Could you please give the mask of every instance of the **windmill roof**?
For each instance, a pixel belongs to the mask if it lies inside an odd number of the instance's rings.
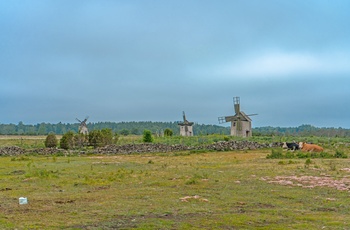
[[[241,114],[246,120],[251,121],[251,118],[248,116],[242,111],[240,111]]]
[[[178,123],[178,125],[183,126],[191,126],[195,123],[193,122],[188,122],[186,119],[186,122],[182,122]]]
[[[238,119],[238,116],[239,116],[244,119],[241,119],[241,121],[250,121],[248,122],[253,121],[242,111],[240,111],[239,114],[240,115],[236,114],[233,116],[229,116],[225,117],[226,121],[233,121]]]

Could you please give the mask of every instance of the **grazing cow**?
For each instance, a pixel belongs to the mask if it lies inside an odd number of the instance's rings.
[[[322,147],[315,144],[308,144],[304,142],[299,142],[299,146],[302,151],[309,152],[322,152],[325,150]]]
[[[283,142],[283,146],[281,147],[284,149],[291,150],[295,151],[293,150],[298,150],[300,149],[298,144],[293,142],[294,143],[291,143]]]

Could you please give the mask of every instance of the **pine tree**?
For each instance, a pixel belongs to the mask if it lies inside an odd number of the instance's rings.
[[[144,130],[143,135],[143,142],[150,143],[154,142],[153,141],[153,138],[151,133],[152,132],[148,130]]]

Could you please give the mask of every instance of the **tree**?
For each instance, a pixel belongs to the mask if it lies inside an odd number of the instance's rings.
[[[173,131],[170,129],[168,128],[164,130],[164,136],[168,136],[169,137],[173,135]]]
[[[113,144],[113,136],[114,138],[113,131],[110,129],[106,128],[101,130],[102,140],[102,145],[104,146],[108,145]]]
[[[83,147],[87,144],[88,140],[88,139],[87,135],[81,134],[83,133],[77,133],[79,134],[75,134],[74,137],[74,146],[78,148],[82,148]]]
[[[139,135],[140,133],[138,129],[137,128],[133,128],[131,131],[131,134],[135,135]]]
[[[98,147],[100,147],[108,145],[113,144],[114,136],[113,132],[111,129],[105,128],[106,129],[98,130],[92,130],[89,134],[89,144],[95,148]]]
[[[151,131],[147,130],[144,130],[143,135],[143,142],[150,143],[154,142],[153,141],[153,139]]]
[[[58,141],[56,135],[53,133],[49,133],[51,134],[48,134],[45,140],[45,147],[48,148],[56,148],[58,143]]]
[[[42,124],[38,125],[38,135],[44,135],[48,133],[47,130],[47,125],[44,123],[40,123]]]
[[[25,126],[22,121],[20,121],[17,126],[17,134],[21,135],[25,133]]]
[[[102,135],[100,130],[93,130],[88,134],[89,144],[90,145],[94,147],[94,148],[102,146],[101,144],[102,142]]]
[[[65,133],[62,137],[60,141],[60,148],[65,149],[73,149],[74,147],[74,133],[72,131],[68,131],[70,132]]]
[[[130,134],[129,130],[126,129],[122,129],[120,132],[121,135],[126,136]]]

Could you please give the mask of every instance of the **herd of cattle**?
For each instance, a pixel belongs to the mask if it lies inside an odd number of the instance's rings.
[[[290,143],[284,142],[282,148],[290,150],[299,150],[307,152],[323,152],[324,149],[322,147],[315,144],[311,144],[303,142],[296,143],[294,142]]]

